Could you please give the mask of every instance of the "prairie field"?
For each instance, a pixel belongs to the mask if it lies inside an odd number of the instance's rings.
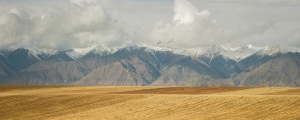
[[[64,119],[105,119],[109,120],[114,119],[132,119],[141,120],[150,119],[148,120],[157,119],[166,120],[173,119],[221,119],[273,119],[300,119],[300,88],[281,88],[259,87],[112,87],[114,86],[99,87],[47,86],[6,86],[2,85],[0,88],[0,119],[55,119],[59,120]]]

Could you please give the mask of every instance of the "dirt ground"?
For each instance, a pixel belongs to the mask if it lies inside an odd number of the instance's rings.
[[[244,119],[300,119],[300,88],[279,88],[257,87],[112,87],[84,87],[62,86],[6,86],[2,85],[0,88],[0,119],[110,119],[129,119],[144,120],[161,119],[161,120],[170,119]]]

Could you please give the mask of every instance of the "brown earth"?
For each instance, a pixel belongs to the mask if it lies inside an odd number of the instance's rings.
[[[206,94],[219,93],[223,92],[236,91],[241,90],[255,88],[253,87],[166,87],[168,88],[163,88],[145,89],[132,91],[128,91],[116,93],[114,94]]]
[[[35,89],[48,88],[54,88],[67,87],[65,86],[35,86],[21,85],[0,85],[0,92],[2,92],[14,90],[31,90]]]
[[[268,95],[300,95],[300,89],[293,89],[289,90],[283,91],[267,94]]]
[[[145,119],[231,119],[300,119],[300,88],[273,88],[263,87],[257,88],[245,87],[247,88],[239,87],[82,87],[60,86],[56,87],[50,86],[45,87],[41,86],[1,86],[0,87],[0,119],[138,119],[136,120]]]

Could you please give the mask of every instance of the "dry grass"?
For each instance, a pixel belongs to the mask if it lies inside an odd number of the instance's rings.
[[[290,90],[282,91],[273,93],[265,94],[268,95],[300,95],[300,89],[291,89]]]
[[[138,119],[190,119],[300,119],[300,88],[253,88],[231,87],[144,87],[70,87],[64,86],[56,87],[12,86],[0,86],[0,119]]]
[[[44,88],[42,89],[47,88],[56,88],[67,87],[65,86],[32,86],[18,85],[0,85],[0,92],[10,91],[15,90],[30,90],[39,89]]]
[[[250,89],[254,87],[168,87],[166,88],[160,88],[146,89],[130,91],[120,92],[114,94],[209,94],[216,93],[229,92],[241,90]]]

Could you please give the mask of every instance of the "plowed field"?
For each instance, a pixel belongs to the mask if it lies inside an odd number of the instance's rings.
[[[251,87],[77,87],[59,86],[53,87],[49,86],[45,87],[39,86],[0,86],[0,119],[110,119],[127,119],[146,120],[159,119],[163,120],[168,119],[253,119],[300,119],[300,88],[267,88],[261,87],[257,88]]]

